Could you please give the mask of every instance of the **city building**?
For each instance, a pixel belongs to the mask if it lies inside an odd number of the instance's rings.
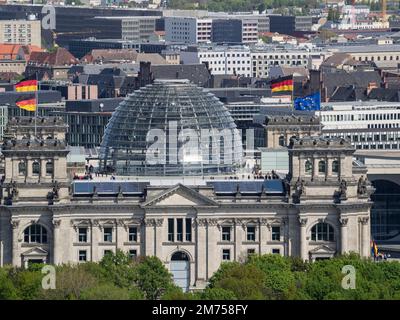
[[[42,47],[41,38],[41,22],[38,20],[0,20],[0,43],[13,44],[30,45],[34,45],[38,47]]]
[[[165,41],[185,43],[189,44],[204,43],[210,42],[211,40],[212,19],[207,18],[187,17],[165,17]]]
[[[134,49],[138,52],[145,53],[157,53],[161,54],[162,51],[167,49],[169,43],[161,42],[142,42],[132,41],[113,39],[97,39],[93,37],[86,39],[77,39],[71,40],[68,44],[68,48],[71,53],[76,57],[80,59],[88,53],[95,49]]]
[[[245,19],[232,19],[229,18],[225,19],[212,19],[212,28],[211,41],[215,43],[247,44],[258,43],[258,20],[254,19],[253,20]]]
[[[157,16],[132,16],[128,17],[124,16],[119,17],[113,16],[107,17],[103,17],[93,17],[93,23],[96,28],[100,34],[95,34],[94,36],[101,38],[119,39],[129,41],[142,41],[149,40],[154,33],[156,29],[156,20],[160,18]]]
[[[353,144],[356,149],[379,150],[400,149],[400,111],[400,104],[395,102],[360,101],[353,101],[349,102],[341,102],[323,103],[321,113],[322,133],[328,137],[342,137],[348,139]]]
[[[352,166],[354,148],[342,138],[328,140],[317,136],[292,139],[289,149],[290,171],[287,180],[274,176],[269,179],[248,180],[219,178],[209,179],[199,177],[194,184],[189,175],[185,183],[175,183],[170,177],[162,186],[156,181],[81,181],[67,182],[66,165],[67,151],[63,137],[66,129],[57,117],[40,120],[39,136],[34,140],[29,140],[33,133],[32,119],[16,119],[8,125],[10,139],[2,146],[5,157],[5,178],[0,209],[1,262],[18,266],[27,266],[31,263],[82,263],[88,261],[99,261],[107,252],[121,250],[133,256],[157,256],[171,272],[175,281],[184,290],[203,289],[223,261],[242,261],[252,254],[279,254],[313,261],[352,251],[366,257],[370,257],[370,194],[373,190],[365,178],[366,170]],[[180,267],[185,264],[184,272]]]
[[[203,46],[194,51],[181,51],[181,60],[184,64],[203,63],[207,64],[212,75],[239,75],[247,77],[251,77],[251,55],[249,47],[245,46],[209,46],[205,47]]]
[[[83,147],[87,149],[94,149],[100,146],[104,133],[106,127],[108,122],[111,117],[112,113],[118,105],[124,98],[109,98],[107,99],[81,100],[70,100],[65,102],[65,109],[49,112],[53,116],[62,117],[67,125],[66,140],[69,146],[79,147]]]
[[[68,83],[64,84],[60,83],[41,83],[41,90],[50,90],[59,91],[62,97],[66,100],[89,100],[98,98],[98,90],[97,85],[86,85],[78,83]]]

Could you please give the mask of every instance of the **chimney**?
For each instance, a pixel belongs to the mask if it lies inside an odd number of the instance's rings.
[[[378,88],[378,87],[376,82],[370,82],[369,84],[368,82],[367,91],[367,95],[369,95],[372,90],[372,89],[377,88]]]

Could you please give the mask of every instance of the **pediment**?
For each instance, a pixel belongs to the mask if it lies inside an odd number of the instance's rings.
[[[40,256],[47,256],[48,254],[48,252],[42,248],[38,247],[34,247],[24,252],[22,255],[26,257],[29,256],[33,257]]]
[[[334,254],[335,252],[335,250],[326,245],[322,245],[310,250],[310,253],[315,254]]]
[[[162,207],[167,206],[216,206],[219,205],[213,200],[181,184],[177,185],[164,191],[154,197],[145,203],[144,206],[158,206]]]

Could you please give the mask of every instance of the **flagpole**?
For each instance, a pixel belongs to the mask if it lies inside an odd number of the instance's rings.
[[[36,105],[35,109],[34,124],[34,131],[35,139],[37,136],[37,121],[38,103],[38,93],[40,85],[39,84],[38,77],[38,73],[36,70],[35,76],[37,83],[37,90],[35,90],[35,99]]]
[[[291,96],[292,112],[292,116],[294,113],[294,77],[292,74],[292,89]]]

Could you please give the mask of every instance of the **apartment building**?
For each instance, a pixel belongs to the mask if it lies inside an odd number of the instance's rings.
[[[37,20],[0,20],[0,43],[13,44],[29,45],[33,45],[41,47],[41,22]]]
[[[207,18],[187,17],[165,17],[165,41],[178,42],[191,44],[209,42],[211,41],[212,19]]]
[[[181,51],[181,61],[185,64],[206,63],[212,75],[237,75],[249,77],[251,76],[251,56],[249,46],[209,46],[207,47],[200,47],[195,51]]]

